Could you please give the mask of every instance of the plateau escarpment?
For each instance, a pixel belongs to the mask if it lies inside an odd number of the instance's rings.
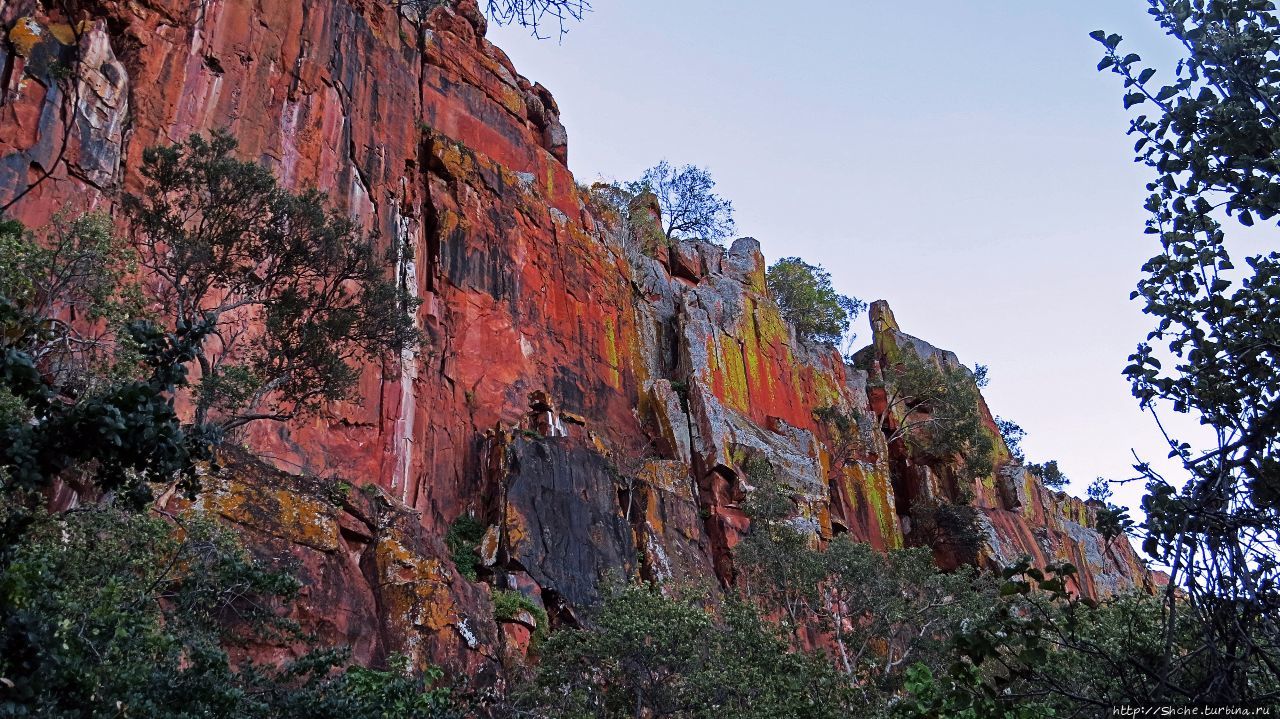
[[[425,339],[418,352],[364,370],[355,398],[293,424],[259,424],[197,504],[239,527],[263,555],[294,559],[306,586],[298,617],[327,640],[353,646],[358,661],[379,661],[393,653],[479,675],[496,672],[505,652],[523,650],[534,617],[495,621],[490,589],[520,590],[556,624],[576,625],[607,582],[634,578],[729,584],[735,577],[732,550],[750,524],[742,503],[754,488],[746,465],[762,458],[771,464],[816,546],[843,533],[882,549],[923,542],[907,520],[916,499],[974,504],[986,534],[976,561],[993,567],[1027,554],[1042,563],[1069,560],[1081,568],[1078,592],[1100,596],[1151,581],[1126,541],[1108,542],[1094,529],[1097,507],[1046,489],[1010,457],[985,406],[980,409],[997,450],[994,472],[969,481],[960,458],[925,457],[902,441],[890,442],[877,418],[893,380],[884,370],[905,352],[944,366],[958,366],[956,358],[902,332],[886,304],[872,307],[873,345],[852,365],[834,348],[797,339],[769,297],[760,245],[746,237],[726,247],[692,240],[646,253],[622,220],[596,203],[567,170],[567,136],[550,92],[520,76],[505,55],[484,37],[485,21],[472,0],[436,7],[424,16],[404,17],[373,0],[320,0],[292,3],[85,0],[89,21],[75,25],[34,0],[0,6],[7,39],[0,46],[0,202],[32,189],[10,211],[31,226],[61,211],[114,210],[122,191],[137,191],[142,148],[225,127],[239,139],[242,155],[263,161],[291,188],[319,187],[387,245],[408,247],[391,268],[422,301],[416,319]],[[471,568],[459,567],[445,539],[464,515],[483,527]],[[76,42],[82,59],[77,74],[64,71]],[[938,546],[944,564],[958,559]]]

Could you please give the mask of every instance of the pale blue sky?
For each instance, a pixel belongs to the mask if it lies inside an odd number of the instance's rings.
[[[1145,169],[1133,163],[1118,78],[1095,71],[1101,48],[1087,34],[1099,28],[1122,34],[1131,48],[1155,59],[1171,47],[1147,15],[1144,0],[924,0],[913,2],[842,0],[784,3],[755,0],[595,0],[595,11],[560,42],[531,40],[520,28],[491,29],[490,37],[511,55],[519,71],[554,92],[569,132],[570,167],[582,181],[635,178],[660,159],[708,166],[735,207],[740,234],[758,237],[769,260],[794,254],[828,267],[839,290],[866,300],[888,299],[904,330],[991,368],[992,383],[985,393],[994,413],[1017,421],[1029,432],[1023,446],[1032,460],[1058,459],[1079,495],[1095,476],[1131,475],[1131,447],[1154,460],[1167,454],[1150,419],[1140,413],[1120,370],[1151,324],[1127,298],[1155,244],[1142,234]],[[1137,488],[1121,497],[1132,504]]]

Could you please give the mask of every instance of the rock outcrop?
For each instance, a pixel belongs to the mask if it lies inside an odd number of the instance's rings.
[[[300,423],[257,426],[246,440],[264,460],[239,462],[212,483],[200,505],[240,527],[262,554],[296,560],[307,585],[299,618],[326,638],[351,645],[362,662],[398,653],[474,675],[494,674],[512,632],[494,625],[488,588],[515,588],[546,608],[553,623],[576,624],[607,581],[629,578],[733,580],[732,548],[749,525],[741,504],[753,487],[745,465],[765,457],[796,498],[816,544],[843,532],[884,549],[903,545],[906,498],[928,493],[958,500],[959,488],[937,481],[947,473],[889,446],[873,418],[871,374],[848,364],[834,348],[797,340],[768,296],[759,244],[748,237],[725,247],[697,241],[647,252],[626,225],[593,203],[566,168],[567,136],[550,92],[520,76],[502,51],[487,41],[474,0],[446,4],[421,17],[401,17],[379,0],[316,0],[262,3],[249,0],[78,0],[86,18],[64,18],[35,0],[0,2],[6,40],[0,46],[0,203],[32,188],[11,212],[33,226],[64,210],[113,209],[121,191],[138,188],[142,149],[222,127],[239,138],[242,153],[270,165],[288,187],[317,186],[385,241],[413,248],[395,270],[409,278],[422,303],[417,319],[426,339],[419,354],[364,370],[357,398]],[[1093,528],[1094,508],[1041,487],[1003,453],[998,471],[971,488],[990,535],[982,561],[995,564],[1021,554],[1074,561],[1083,571],[1082,593],[1100,594],[1143,584],[1147,573],[1126,543],[1107,545]],[[470,581],[454,566],[441,539],[462,514],[490,528],[475,555],[482,582]],[[899,331],[886,306],[873,312],[875,351],[940,352]],[[69,74],[76,44],[84,61]]]

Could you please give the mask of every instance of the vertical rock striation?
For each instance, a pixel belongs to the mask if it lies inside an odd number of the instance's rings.
[[[400,254],[393,268],[423,301],[417,319],[427,339],[419,353],[364,371],[357,398],[295,425],[258,425],[247,440],[261,459],[238,458],[199,503],[241,528],[263,554],[295,560],[308,586],[298,616],[325,638],[353,645],[358,660],[375,663],[393,652],[478,675],[495,674],[508,632],[494,625],[488,587],[517,589],[547,609],[553,622],[573,624],[599,595],[602,582],[627,579],[733,581],[732,549],[749,525],[741,504],[753,488],[745,465],[765,457],[796,498],[816,544],[843,532],[882,549],[902,546],[906,500],[929,492],[957,499],[945,467],[927,466],[887,442],[873,419],[871,373],[848,364],[834,348],[797,340],[767,296],[760,244],[746,237],[727,247],[696,241],[645,254],[619,221],[594,207],[567,169],[567,135],[550,92],[520,76],[502,51],[487,41],[475,0],[461,0],[406,19],[376,0],[316,0],[262,3],[251,0],[82,0],[92,19],[74,27],[36,0],[0,3],[0,203],[32,188],[11,212],[35,226],[61,210],[113,209],[122,191],[137,189],[142,148],[223,127],[239,138],[242,154],[268,164],[289,188],[318,187]],[[1022,554],[1073,561],[1083,569],[1082,593],[1103,594],[1146,583],[1148,574],[1126,544],[1107,546],[1093,528],[1094,508],[1039,486],[1004,453],[998,471],[972,488],[989,534],[983,561],[996,564]],[[442,541],[452,522],[466,513],[489,528],[474,557],[483,583],[470,581],[454,566]],[[877,363],[902,349],[957,360],[899,331],[886,305],[872,312]],[[67,73],[76,44],[83,59],[77,73]]]

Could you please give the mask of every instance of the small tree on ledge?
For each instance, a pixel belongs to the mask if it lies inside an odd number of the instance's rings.
[[[663,216],[663,230],[668,240],[685,239],[703,239],[718,241],[731,236],[735,229],[732,203],[712,192],[716,184],[707,170],[691,165],[676,168],[664,161],[647,170],[639,181],[628,184],[626,189],[635,195],[649,190],[657,197]]]

